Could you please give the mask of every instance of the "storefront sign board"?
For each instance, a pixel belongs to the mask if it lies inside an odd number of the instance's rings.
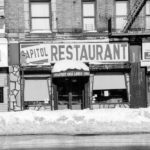
[[[71,60],[85,62],[99,62],[103,63],[108,62],[126,62],[129,60],[128,51],[128,43],[57,43],[53,44],[42,44],[25,46],[22,44],[20,48],[20,55],[21,61],[20,61],[22,65],[35,65],[39,64],[44,65],[48,65],[48,64],[63,60]]]
[[[65,71],[67,72],[63,72],[53,73],[53,77],[67,77],[80,76],[88,76],[91,74],[89,72],[81,71]]]

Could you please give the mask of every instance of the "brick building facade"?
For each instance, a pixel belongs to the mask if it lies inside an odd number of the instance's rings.
[[[79,109],[90,108],[94,109],[101,108],[128,107],[146,107],[150,105],[149,86],[149,69],[148,56],[145,62],[143,55],[145,52],[143,47],[144,43],[149,43],[149,28],[148,24],[149,20],[149,1],[141,8],[140,12],[134,21],[127,33],[123,33],[121,29],[125,26],[127,16],[134,6],[137,0],[76,0],[13,0],[4,0],[5,23],[5,33],[4,37],[8,40],[8,61],[9,69],[8,73],[9,93],[8,106],[9,110],[24,109],[68,109]],[[65,70],[60,70],[55,77],[53,70],[60,60],[71,61],[76,61],[82,63],[78,66],[70,66]],[[111,26],[112,36],[109,36],[108,29],[108,21],[111,17]],[[87,74],[85,69],[87,66],[89,70]],[[86,65],[82,69],[81,65]]]

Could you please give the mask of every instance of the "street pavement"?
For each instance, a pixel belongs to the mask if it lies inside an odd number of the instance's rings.
[[[0,150],[51,150],[82,150],[132,150],[149,150],[150,148],[150,134],[128,134],[124,135],[86,135],[88,136],[82,135],[75,136],[59,135],[33,135],[13,136],[0,136]]]

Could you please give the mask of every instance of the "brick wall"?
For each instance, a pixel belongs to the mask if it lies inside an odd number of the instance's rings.
[[[67,32],[73,32],[71,31],[78,29],[76,30],[80,30],[82,28],[81,15],[82,15],[81,12],[81,0],[57,0],[56,3],[56,20],[58,31]]]
[[[108,18],[111,18],[109,17],[113,18],[114,14],[114,6],[113,8],[114,4],[114,0],[97,0],[97,4],[96,13],[97,11],[96,18],[97,18],[96,25],[99,32],[105,31],[105,30],[107,31],[108,22]],[[114,23],[112,24],[113,26],[114,28]]]
[[[24,0],[6,0],[4,1],[5,3],[5,13],[6,21],[5,19],[6,23],[6,32],[10,33],[8,32],[14,33],[23,32],[24,30],[24,12],[23,14],[24,8]]]
[[[52,16],[52,31],[57,32],[81,32],[82,30],[82,0],[51,0],[51,9],[52,13],[51,18]],[[21,32],[26,32],[30,31],[30,27],[29,6],[29,0],[5,0],[5,6],[6,26],[6,32],[16,33]],[[115,25],[114,21],[115,7],[115,0],[96,0],[96,26],[98,31],[100,32],[107,31],[107,22],[109,17],[113,17],[112,27],[113,29]],[[144,17],[145,7],[144,7],[139,16],[135,21],[135,22],[132,26],[132,28],[144,28],[145,25],[143,17]],[[130,4],[129,5],[131,9],[136,0],[129,0]],[[140,19],[142,18],[143,20]]]

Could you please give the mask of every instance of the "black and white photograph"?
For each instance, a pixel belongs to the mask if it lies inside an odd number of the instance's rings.
[[[0,0],[0,150],[150,150],[150,0]]]

